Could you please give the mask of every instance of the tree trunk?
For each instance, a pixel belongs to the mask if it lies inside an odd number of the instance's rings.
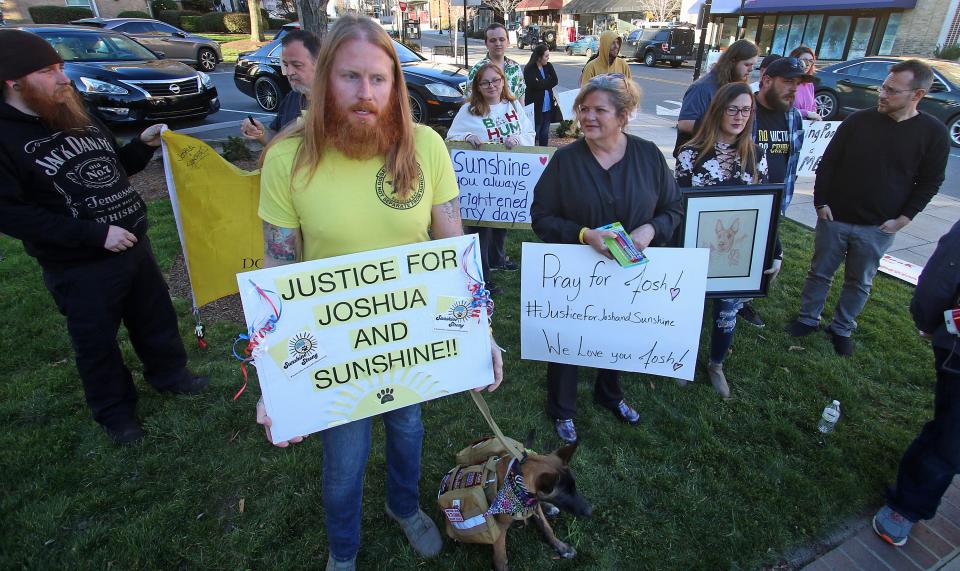
[[[297,0],[299,19],[302,29],[313,32],[322,39],[327,31],[327,16],[326,12],[327,8],[328,0]]]
[[[248,0],[248,8],[250,16],[251,33],[250,37],[252,41],[263,42],[265,39],[261,24],[261,15],[260,11],[261,5],[261,0]]]

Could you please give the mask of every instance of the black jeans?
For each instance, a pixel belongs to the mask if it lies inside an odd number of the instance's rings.
[[[564,419],[572,419],[576,417],[577,408],[576,401],[578,374],[579,366],[549,362],[547,366],[547,414],[553,418]],[[594,386],[594,399],[597,404],[614,411],[624,396],[618,379],[619,371],[603,369],[597,369],[597,374]]]
[[[933,347],[938,381],[935,388],[934,418],[924,426],[919,435],[909,446],[900,463],[896,486],[888,495],[888,502],[891,507],[911,521],[933,518],[944,493],[949,486],[955,474],[960,473],[960,371],[960,355],[942,348]]]
[[[132,249],[108,258],[80,266],[59,270],[44,269],[43,279],[61,313],[65,316],[75,355],[76,365],[83,384],[86,400],[95,420],[105,426],[134,419],[137,396],[130,372],[124,364],[116,337],[122,320],[127,329],[132,345],[143,364],[145,380],[158,389],[169,388],[189,376],[186,368],[186,355],[178,329],[177,318],[163,277],[155,260],[148,240],[145,236]]]

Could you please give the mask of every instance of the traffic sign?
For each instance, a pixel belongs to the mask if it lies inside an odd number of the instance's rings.
[[[407,8],[407,2],[401,1],[399,3],[399,7],[402,12],[405,12]]]

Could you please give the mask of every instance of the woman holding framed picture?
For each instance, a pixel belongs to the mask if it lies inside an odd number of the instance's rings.
[[[747,83],[728,83],[716,93],[695,137],[681,147],[677,156],[675,177],[681,188],[764,184],[767,180],[767,162],[763,151],[752,139],[755,108],[753,95]],[[723,362],[732,345],[738,310],[746,300],[741,298],[718,298],[713,301],[713,323],[710,353],[707,369],[711,384],[724,399],[730,398],[730,390],[723,369]],[[727,225],[717,219],[715,229],[718,247],[722,249],[735,238],[737,221]],[[779,259],[773,265],[779,269]],[[687,381],[677,381],[684,386]]]

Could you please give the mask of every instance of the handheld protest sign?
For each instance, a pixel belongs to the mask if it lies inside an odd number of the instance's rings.
[[[693,380],[700,339],[709,254],[706,248],[648,248],[643,251],[649,260],[643,265],[622,268],[616,261],[605,258],[588,246],[561,244],[523,243],[521,284],[521,358],[527,359],[644,373],[688,380]]]
[[[275,443],[399,408],[494,383],[486,300],[483,296],[477,235],[470,235],[342,256],[238,274],[238,283],[264,403],[273,423],[270,431]]]
[[[531,228],[530,210],[534,189],[556,149],[551,147],[514,147],[508,151],[504,145],[482,145],[477,151],[469,143],[447,142],[459,189],[459,198],[461,219],[467,225],[506,228]]]

